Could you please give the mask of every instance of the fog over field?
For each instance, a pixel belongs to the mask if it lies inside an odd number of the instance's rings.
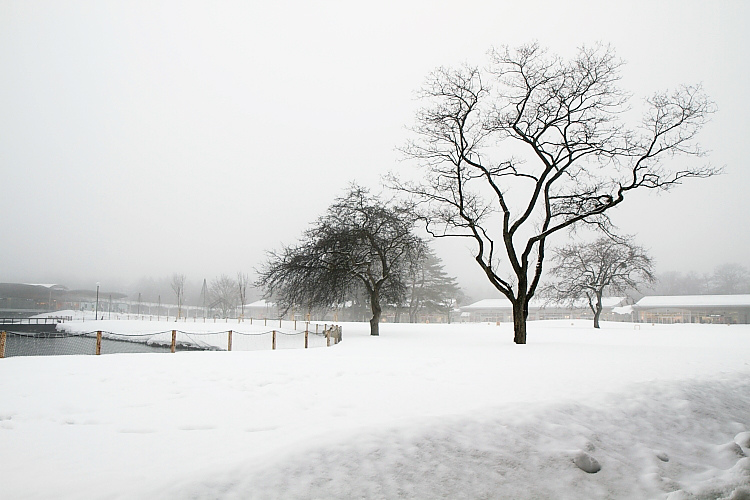
[[[98,281],[108,290],[134,289],[139,280],[185,273],[193,287],[222,273],[251,272],[263,261],[265,251],[293,241],[353,180],[379,191],[382,176],[390,171],[413,177],[418,171],[395,149],[406,142],[418,105],[414,95],[432,69],[469,62],[484,65],[488,48],[536,41],[567,58],[582,44],[609,43],[627,63],[622,70],[622,87],[631,92],[634,114],[649,94],[682,84],[701,84],[719,108],[699,137],[713,167],[726,167],[724,176],[688,181],[668,194],[637,193],[613,213],[614,222],[652,252],[659,270],[712,272],[718,264],[734,262],[747,266],[750,253],[750,174],[744,153],[750,110],[746,94],[749,3],[740,1],[711,2],[681,1],[612,3],[531,1],[407,2],[350,3],[342,2],[38,2],[4,1],[0,3],[0,214],[0,282],[53,282],[92,289]],[[444,242],[436,247],[448,270],[477,296],[492,293],[471,257],[471,247],[463,242]],[[564,233],[550,243],[564,243]]]

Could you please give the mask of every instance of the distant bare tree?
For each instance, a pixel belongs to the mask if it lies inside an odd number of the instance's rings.
[[[238,294],[241,307],[241,318],[245,319],[244,318],[244,309],[247,299],[247,287],[250,282],[249,274],[238,272],[237,275]]]
[[[655,283],[649,287],[644,287],[648,290],[648,294],[659,295],[703,295],[712,293],[712,288],[711,284],[712,278],[709,274],[703,273],[700,274],[694,271],[683,273],[676,271],[669,271],[657,274]]]
[[[612,230],[607,211],[621,204],[632,192],[640,190],[668,190],[686,179],[714,176],[719,170],[706,166],[681,165],[670,170],[662,160],[678,155],[703,156],[694,138],[715,108],[699,87],[682,86],[672,93],[657,93],[645,102],[648,108],[639,127],[627,128],[622,121],[629,97],[618,85],[621,63],[609,47],[582,48],[570,61],[548,54],[535,43],[513,50],[506,48],[491,51],[491,68],[486,71],[467,65],[455,69],[441,68],[431,74],[420,94],[426,106],[418,112],[414,129],[415,140],[404,148],[405,155],[418,160],[427,173],[422,182],[404,182],[392,177],[392,186],[412,195],[420,204],[420,215],[433,237],[465,237],[475,242],[475,259],[492,285],[512,302],[515,343],[525,344],[529,301],[537,291],[542,273],[547,237],[582,223],[593,224],[606,231]]]
[[[209,294],[212,300],[211,307],[219,309],[223,318],[228,318],[231,310],[236,307],[238,300],[238,287],[236,281],[223,273],[219,278],[213,279],[209,287]]]
[[[176,296],[178,309],[177,315],[176,319],[180,319],[181,315],[181,310],[184,300],[185,286],[186,276],[183,274],[173,274],[171,282],[171,287]]]
[[[712,291],[718,294],[737,294],[750,292],[750,274],[744,266],[736,263],[729,263],[718,266],[715,270],[711,279]]]
[[[564,246],[553,251],[553,266],[549,272],[557,279],[547,288],[556,300],[574,302],[585,298],[594,315],[594,328],[600,328],[599,321],[602,310],[602,299],[604,292],[614,295],[623,293],[628,289],[638,289],[641,284],[653,283],[655,279],[653,272],[653,261],[643,248],[632,243],[632,239],[603,237],[591,242]]]
[[[206,279],[204,278],[201,290],[199,299],[203,309],[203,318],[205,319],[208,311],[209,301],[210,292],[209,292]]]

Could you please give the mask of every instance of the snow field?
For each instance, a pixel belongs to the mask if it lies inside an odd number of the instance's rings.
[[[304,350],[11,358],[0,361],[0,482],[9,498],[662,498],[742,498],[750,489],[750,389],[750,327],[698,325],[659,326],[605,323],[602,331],[594,331],[588,322],[530,322],[528,346],[513,346],[511,325],[422,325],[382,324],[379,339],[367,336],[368,324],[344,324],[344,342],[334,347]],[[594,459],[602,469],[588,474],[575,465]]]

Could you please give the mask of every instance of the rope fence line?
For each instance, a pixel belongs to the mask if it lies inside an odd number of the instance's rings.
[[[85,332],[51,332],[35,333],[4,330],[0,332],[0,358],[35,355],[90,354],[137,352],[172,352],[196,350],[233,351],[265,350],[311,348],[335,345],[342,341],[342,327],[335,325],[325,325],[321,333],[310,331],[308,323],[304,331],[286,331],[282,329],[274,329],[258,332],[247,332],[231,329],[212,332],[194,332],[175,329],[143,333],[122,333],[100,330]],[[304,343],[296,339],[304,336]],[[270,336],[270,342],[261,338]]]

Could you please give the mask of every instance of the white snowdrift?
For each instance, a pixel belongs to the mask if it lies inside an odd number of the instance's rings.
[[[602,331],[594,331],[587,322],[532,322],[527,346],[512,345],[511,325],[382,325],[381,338],[369,338],[366,324],[344,324],[344,341],[336,347],[304,350],[14,358],[0,360],[0,483],[7,498],[640,498],[743,498],[750,490],[750,362],[750,326],[660,325],[604,324]],[[597,473],[585,473],[583,469],[596,462],[602,468]]]

